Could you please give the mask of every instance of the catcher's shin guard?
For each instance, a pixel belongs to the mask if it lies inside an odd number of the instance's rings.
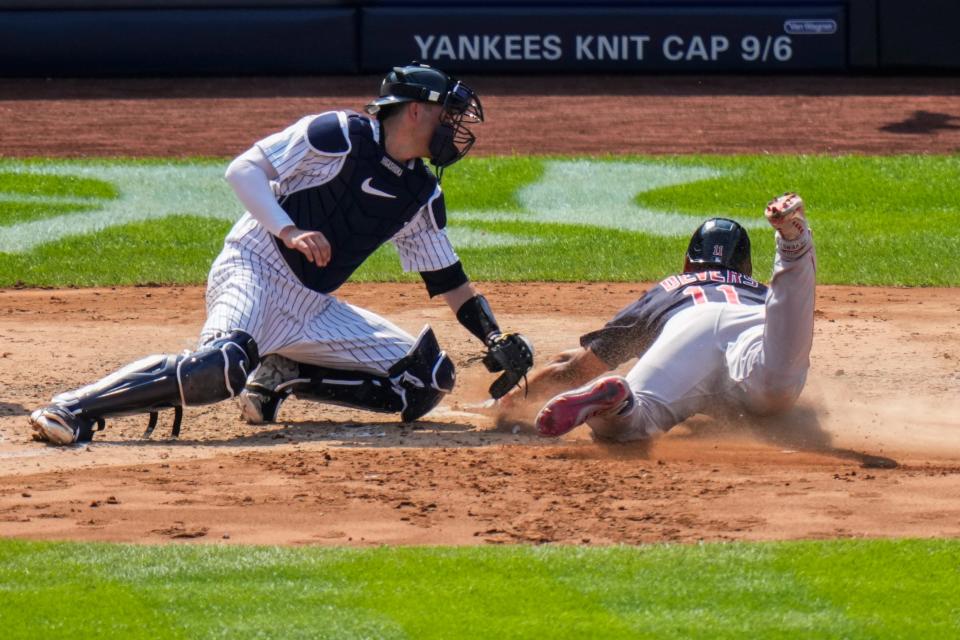
[[[259,362],[256,342],[243,331],[234,331],[193,352],[180,355],[152,355],[132,363],[96,383],[53,397],[53,407],[45,409],[51,419],[65,421],[71,416],[77,425],[75,441],[89,439],[92,434],[91,424],[97,423],[101,429],[105,417],[148,413],[152,415],[145,436],[152,434],[159,409],[173,408],[175,412],[173,436],[179,435],[182,407],[214,403],[236,395],[242,390],[248,374]]]
[[[422,330],[413,346],[405,356],[391,367],[388,373],[394,389],[402,401],[401,419],[405,422],[415,421],[433,409],[440,401],[443,395],[452,392],[456,381],[455,366],[445,352],[441,350],[433,330],[427,325]]]
[[[292,393],[300,398],[382,412],[400,413],[403,422],[412,422],[426,414],[438,404],[443,395],[452,391],[455,381],[455,368],[453,363],[440,348],[432,329],[428,325],[423,330],[410,351],[389,369],[386,377],[362,372],[338,370],[303,364],[299,366],[300,377],[279,385],[274,392],[283,398]]]

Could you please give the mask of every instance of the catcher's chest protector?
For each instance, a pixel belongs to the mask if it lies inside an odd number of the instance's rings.
[[[323,293],[333,292],[381,245],[403,228],[435,194],[437,179],[418,158],[412,168],[404,167],[385,156],[383,149],[374,139],[371,125],[365,118],[349,117],[349,149],[339,174],[326,183],[292,193],[279,202],[299,229],[321,231],[331,245],[331,260],[325,267],[317,267],[298,251],[289,249],[277,238],[277,246],[293,272],[305,286]]]

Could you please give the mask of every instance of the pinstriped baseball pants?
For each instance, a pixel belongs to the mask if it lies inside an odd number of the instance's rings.
[[[381,376],[413,347],[415,338],[387,320],[373,313],[303,286],[290,271],[278,251],[266,258],[241,247],[227,247],[216,260],[209,275],[206,297],[207,319],[201,333],[200,343],[205,344],[220,334],[237,329],[245,331],[255,339],[261,355],[278,354],[299,362],[342,370],[359,371]]]

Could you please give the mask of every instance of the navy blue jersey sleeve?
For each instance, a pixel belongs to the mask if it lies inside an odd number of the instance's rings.
[[[651,324],[650,304],[651,296],[647,294],[623,309],[601,329],[583,335],[580,339],[581,346],[590,350],[608,366],[612,369],[644,352],[656,338],[657,331]]]

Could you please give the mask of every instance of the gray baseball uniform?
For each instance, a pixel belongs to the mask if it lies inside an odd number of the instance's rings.
[[[640,440],[666,431],[696,413],[715,414],[732,410],[763,413],[787,406],[799,396],[807,375],[813,333],[815,278],[815,254],[811,239],[806,253],[787,259],[778,241],[773,277],[769,288],[735,271],[723,269],[673,275],[659,283],[600,330],[584,335],[580,341],[612,368],[638,355],[639,360],[625,377],[635,395],[637,409],[627,415],[601,415],[588,421],[597,436],[618,441]]]

